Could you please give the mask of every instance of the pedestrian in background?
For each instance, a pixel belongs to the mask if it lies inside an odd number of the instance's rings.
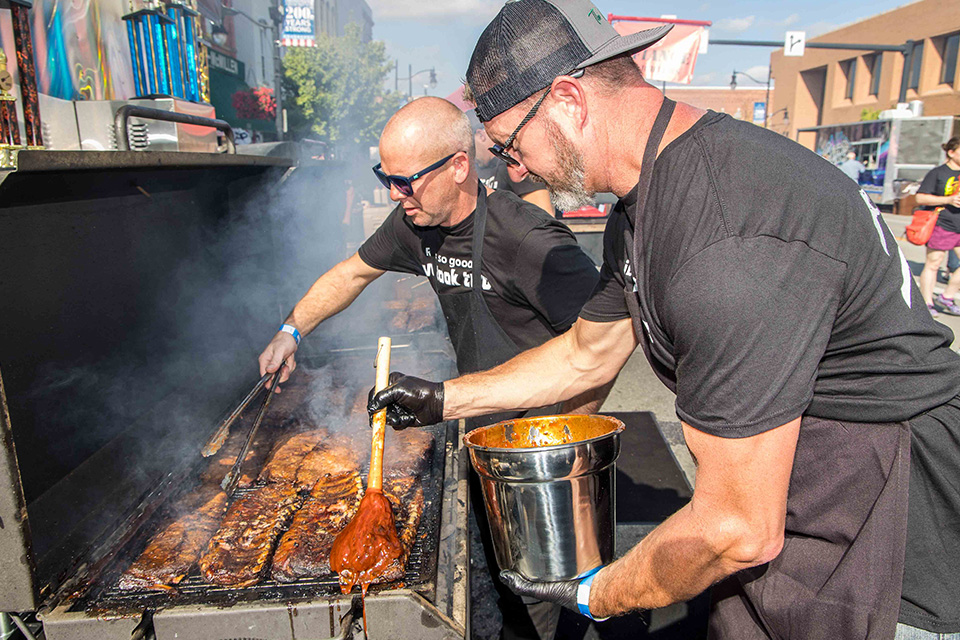
[[[942,145],[947,157],[946,162],[930,171],[924,178],[916,196],[917,205],[937,207],[940,211],[936,226],[928,242],[925,265],[920,277],[920,291],[932,314],[936,316],[939,310],[952,315],[960,315],[960,307],[953,298],[960,288],[960,269],[953,271],[944,293],[933,295],[938,270],[947,252],[952,251],[960,258],[960,137],[955,136]]]
[[[865,166],[856,159],[856,153],[853,151],[848,151],[846,160],[839,164],[838,168],[855,182],[859,184],[859,180],[861,173],[865,170]]]

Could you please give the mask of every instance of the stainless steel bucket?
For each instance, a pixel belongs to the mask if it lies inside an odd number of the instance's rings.
[[[571,579],[592,568],[612,561],[615,541],[615,462],[620,452],[620,433],[625,428],[621,421],[608,416],[562,415],[510,420],[476,430],[464,436],[472,462],[481,479],[485,505],[498,563],[501,569],[513,569],[529,579],[544,580]]]

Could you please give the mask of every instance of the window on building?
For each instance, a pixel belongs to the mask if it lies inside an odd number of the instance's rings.
[[[847,99],[852,100],[854,95],[855,82],[857,62],[856,58],[840,62],[841,68],[845,76],[845,88],[844,97]]]
[[[864,58],[870,71],[869,96],[878,96],[882,69],[882,62],[883,54],[878,52]]]
[[[943,44],[941,72],[939,82],[942,84],[953,85],[956,74],[958,59],[958,50],[960,50],[960,33],[955,33],[945,37]]]
[[[910,77],[908,87],[911,89],[918,90],[922,65],[923,45],[922,41],[914,44],[911,56],[911,64]]]

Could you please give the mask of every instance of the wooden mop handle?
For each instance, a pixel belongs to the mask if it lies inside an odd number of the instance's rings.
[[[368,491],[381,491],[382,487],[383,454],[386,422],[386,409],[382,409],[373,415],[372,426],[372,442],[371,459],[367,485]],[[388,385],[390,369],[390,356],[392,341],[390,337],[381,337],[378,341],[378,349],[376,363],[376,374],[375,389],[378,393]]]

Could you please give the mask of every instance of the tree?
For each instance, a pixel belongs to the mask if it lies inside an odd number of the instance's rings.
[[[375,145],[384,124],[403,101],[398,94],[384,90],[384,81],[393,67],[386,57],[384,44],[380,42],[362,42],[358,25],[349,24],[343,37],[318,36],[316,47],[289,48],[283,60],[284,76],[284,103],[288,111],[288,125],[295,138],[307,137],[325,142],[335,147]]]

